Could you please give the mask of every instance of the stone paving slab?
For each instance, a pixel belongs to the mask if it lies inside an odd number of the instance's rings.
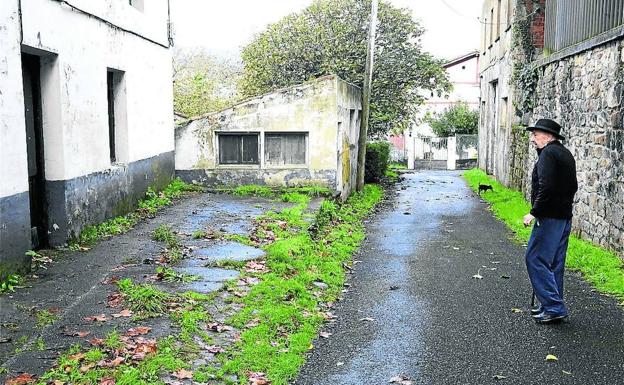
[[[129,328],[143,325],[152,327],[149,339],[173,334],[168,316],[134,323],[129,317],[112,318],[111,314],[119,312],[122,308],[108,308],[107,296],[116,291],[116,285],[107,282],[129,277],[136,283],[150,283],[162,288],[176,285],[152,281],[165,244],[152,240],[152,234],[158,226],[165,225],[177,232],[187,251],[196,248],[208,250],[221,250],[225,258],[242,260],[263,255],[260,251],[253,251],[243,244],[238,246],[215,239],[196,240],[191,237],[192,232],[209,228],[225,232],[229,230],[241,234],[251,231],[254,217],[270,210],[280,210],[290,204],[259,198],[207,193],[190,196],[163,210],[154,218],[140,222],[129,232],[100,242],[88,251],[82,252],[64,251],[47,269],[35,272],[38,278],[27,280],[25,288],[0,296],[0,336],[9,342],[0,343],[0,367],[8,370],[10,375],[24,371],[38,376],[51,367],[60,354],[76,343],[86,343],[86,339],[96,337],[101,338],[114,329],[122,331]],[[186,273],[202,275],[201,281],[178,286],[170,289],[177,291],[190,289],[206,293],[221,288],[225,280],[237,277],[238,271],[205,267],[207,259],[194,259],[193,253],[187,252],[187,257],[180,265],[180,270]],[[49,310],[53,312],[56,319],[51,325],[37,326],[36,311]],[[105,322],[88,322],[83,318],[103,313],[109,319]],[[87,331],[91,333],[85,338],[72,337],[65,334],[73,331]],[[0,375],[0,383],[4,382],[6,374]]]

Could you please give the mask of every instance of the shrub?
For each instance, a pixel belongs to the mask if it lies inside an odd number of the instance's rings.
[[[390,148],[390,144],[387,142],[374,142],[367,144],[365,170],[365,182],[370,183],[374,183],[379,182],[384,175],[388,167]]]

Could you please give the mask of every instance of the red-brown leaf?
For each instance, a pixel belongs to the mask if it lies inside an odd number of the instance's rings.
[[[7,380],[8,381],[4,384],[7,385],[22,385],[34,383],[36,379],[31,374],[27,373],[23,373],[18,376]]]
[[[100,380],[99,385],[115,385],[116,383],[114,378],[110,377],[105,377]]]
[[[176,372],[173,373],[173,376],[179,379],[192,379],[193,377],[193,372],[185,369],[181,369]]]
[[[150,327],[140,326],[141,327],[132,328],[128,330],[125,334],[126,336],[130,336],[132,337],[146,334],[150,332],[151,328]]]
[[[98,321],[99,322],[105,322],[109,320],[107,316],[104,314],[101,314],[93,316],[85,317],[84,320],[88,322]]]
[[[134,314],[133,313],[132,311],[128,309],[124,309],[119,313],[112,314],[113,319],[114,318],[126,317],[130,317]]]

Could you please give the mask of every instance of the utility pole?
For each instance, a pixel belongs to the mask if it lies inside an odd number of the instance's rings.
[[[368,34],[367,45],[367,53],[365,67],[365,73],[362,94],[362,111],[360,133],[358,145],[358,150],[357,191],[362,191],[364,183],[366,151],[366,147],[370,110],[370,101],[375,45],[375,41],[377,18],[378,0],[372,0],[371,15]]]

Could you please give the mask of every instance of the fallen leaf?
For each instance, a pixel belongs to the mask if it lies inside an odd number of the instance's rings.
[[[245,326],[247,328],[252,328],[258,326],[260,324],[260,320],[256,318],[248,322]]]
[[[60,308],[58,307],[51,307],[47,309],[49,313],[56,314],[60,312]]]
[[[337,362],[336,366],[343,366],[344,364],[344,362]]]
[[[500,380],[505,379],[508,377],[498,374],[496,375],[495,375],[492,377],[496,380]]]
[[[558,359],[555,355],[549,354],[546,357],[546,361],[558,361]]]
[[[98,338],[93,338],[87,341],[94,346],[99,346],[103,345],[104,341],[104,339]]]
[[[119,306],[123,300],[123,294],[119,293],[120,292],[116,292],[108,295],[107,300],[108,306],[113,308]]]
[[[52,383],[52,385],[65,385],[66,383],[66,382],[59,380],[54,380]]]
[[[562,373],[568,375],[572,375],[572,373],[568,371],[562,370]]]
[[[101,322],[105,322],[109,320],[105,314],[100,314],[93,316],[85,317],[84,320],[90,322],[96,321]]]
[[[250,372],[248,376],[249,380],[249,385],[267,385],[271,383],[266,377],[265,373],[259,372]]]
[[[87,363],[89,364],[82,365],[79,370],[80,370],[81,373],[85,373],[94,368],[96,364],[94,363]]]
[[[113,284],[117,284],[117,282],[121,279],[117,276],[111,276],[102,281],[102,284],[108,284],[106,285]]]
[[[325,332],[321,332],[320,331],[319,336],[326,339],[329,338],[332,334],[333,333]]]
[[[115,385],[116,383],[114,378],[110,377],[105,377],[100,380],[99,385]]]
[[[402,385],[412,385],[413,383],[407,376],[403,375],[399,375],[392,377],[388,382],[390,383],[394,383]]]
[[[151,328],[150,327],[140,326],[141,327],[132,328],[128,330],[125,334],[126,336],[130,336],[132,337],[146,334],[150,332]]]
[[[510,310],[514,313],[521,313],[524,311],[521,309],[517,308],[513,308]]]
[[[173,373],[173,376],[179,379],[192,379],[193,377],[193,371],[190,371],[185,369],[181,369]]]
[[[233,328],[229,326],[218,323],[208,323],[207,326],[209,330],[215,331],[219,333],[226,331],[230,331],[234,329]]]
[[[7,385],[22,385],[29,384],[35,382],[36,379],[31,374],[27,373],[23,373],[18,376],[7,380],[8,381],[4,384]]]
[[[124,309],[119,313],[112,314],[113,319],[114,318],[126,317],[130,317],[134,314],[133,313],[132,311],[128,309]]]
[[[476,274],[472,276],[472,278],[479,279],[483,279],[483,275],[482,277],[480,274]]]
[[[88,331],[69,331],[67,330],[63,332],[64,335],[72,337],[78,337],[83,338],[87,336],[92,332]]]
[[[78,353],[68,356],[69,361],[70,360],[74,360],[78,361],[82,360],[85,356],[85,354],[83,353]]]
[[[361,319],[360,320],[360,321],[373,322],[375,321],[375,319],[371,317],[366,317]]]

